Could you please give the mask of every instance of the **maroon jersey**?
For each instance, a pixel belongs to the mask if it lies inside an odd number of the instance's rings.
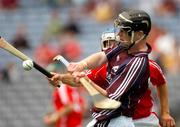
[[[110,110],[95,109],[92,116],[100,121],[104,121],[108,119],[114,118],[122,115],[131,117],[133,116],[135,111],[135,107],[137,104],[140,98],[148,88],[149,68],[148,55],[151,51],[151,47],[148,45],[148,50],[145,52],[139,52],[135,54],[129,54],[125,51],[124,51],[118,55],[116,55],[118,50],[118,48],[121,50],[121,48],[116,47],[115,50],[112,50],[106,54],[109,61],[108,63],[107,70],[108,71],[107,76],[108,82],[107,82],[109,87],[106,89],[108,94],[109,98],[114,99],[121,102],[122,104],[118,109]]]

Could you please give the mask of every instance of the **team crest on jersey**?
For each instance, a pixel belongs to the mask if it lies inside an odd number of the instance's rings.
[[[110,82],[112,78],[111,79],[111,74],[107,74],[106,78],[108,82],[109,84]]]
[[[112,71],[113,74],[115,74],[119,67],[120,66],[113,66]]]
[[[112,78],[112,77],[116,75],[116,71],[118,70],[119,66],[113,66],[112,70],[111,68],[111,73],[107,73],[107,74],[106,78],[108,82],[111,82]]]

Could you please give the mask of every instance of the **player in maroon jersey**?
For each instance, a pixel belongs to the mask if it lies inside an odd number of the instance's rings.
[[[74,64],[70,64],[68,68],[72,72],[72,74],[77,80],[78,76],[83,76],[82,73],[77,73],[83,70],[85,66],[89,68],[95,68],[107,62],[108,62],[107,71],[108,87],[105,91],[99,87],[98,91],[110,98],[121,102],[121,106],[115,110],[103,109],[94,109],[92,115],[95,121],[94,126],[101,126],[108,127],[106,126],[121,127],[134,127],[134,122],[133,124],[132,118],[135,112],[135,108],[140,99],[144,94],[148,87],[149,71],[149,62],[148,55],[151,51],[151,47],[146,43],[146,38],[151,28],[151,21],[149,16],[146,12],[138,10],[131,10],[129,11],[125,11],[119,14],[118,18],[115,21],[115,28],[117,28],[116,41],[120,43],[110,51],[96,53],[78,63]],[[65,81],[61,74],[57,74],[53,73],[53,77],[49,79],[52,85],[57,86],[58,81],[62,79],[62,82],[67,82],[67,80]],[[83,67],[79,66],[83,65]],[[78,83],[78,79],[76,82]]]
[[[168,99],[167,86],[166,80],[164,75],[162,72],[161,68],[153,60],[149,60],[150,70],[150,80],[153,86],[156,86],[160,97],[161,109],[161,122],[163,127],[165,126],[168,127],[173,127],[175,126],[175,122],[173,118],[170,116],[169,111]],[[134,123],[136,127],[145,127],[143,126],[150,127],[154,127],[159,126],[159,121],[155,113],[153,111],[152,113],[153,100],[151,96],[151,90],[148,88],[146,92],[142,98],[141,97],[140,101],[136,107],[135,113],[133,117]],[[105,82],[107,81],[106,76],[106,69],[107,65],[106,64],[98,68],[91,70],[88,71],[87,76],[93,81],[97,84],[104,89],[105,89],[109,86],[104,86],[108,83]],[[113,29],[110,29],[102,34],[101,39],[101,48],[102,50],[106,50],[110,48],[115,44],[116,44],[115,39],[115,35]],[[162,97],[163,95],[163,99]]]

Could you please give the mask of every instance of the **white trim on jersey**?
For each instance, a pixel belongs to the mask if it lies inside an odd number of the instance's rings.
[[[117,90],[116,88],[116,91],[112,94],[109,95],[109,97],[113,98],[111,99],[116,99],[120,96],[121,96],[124,91],[125,89],[126,91],[126,88],[133,77],[135,73],[136,73],[140,66],[143,60],[143,58],[135,58],[135,59],[132,64],[127,74],[126,75],[126,76],[121,84],[121,86],[120,84]],[[120,74],[119,78],[121,76]]]
[[[152,61],[148,62],[159,71],[162,75],[165,80],[166,80],[166,79],[161,68],[160,67],[156,62]]]
[[[69,102],[69,98],[67,92],[68,94],[67,89],[66,87],[68,86],[65,86],[63,83],[60,88],[58,88],[59,95],[60,99],[64,105],[68,104]]]

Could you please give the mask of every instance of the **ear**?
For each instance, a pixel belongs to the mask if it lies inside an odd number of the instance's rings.
[[[138,31],[134,33],[136,33],[136,36],[137,40],[143,37],[141,36],[144,36],[144,32],[142,31]]]

